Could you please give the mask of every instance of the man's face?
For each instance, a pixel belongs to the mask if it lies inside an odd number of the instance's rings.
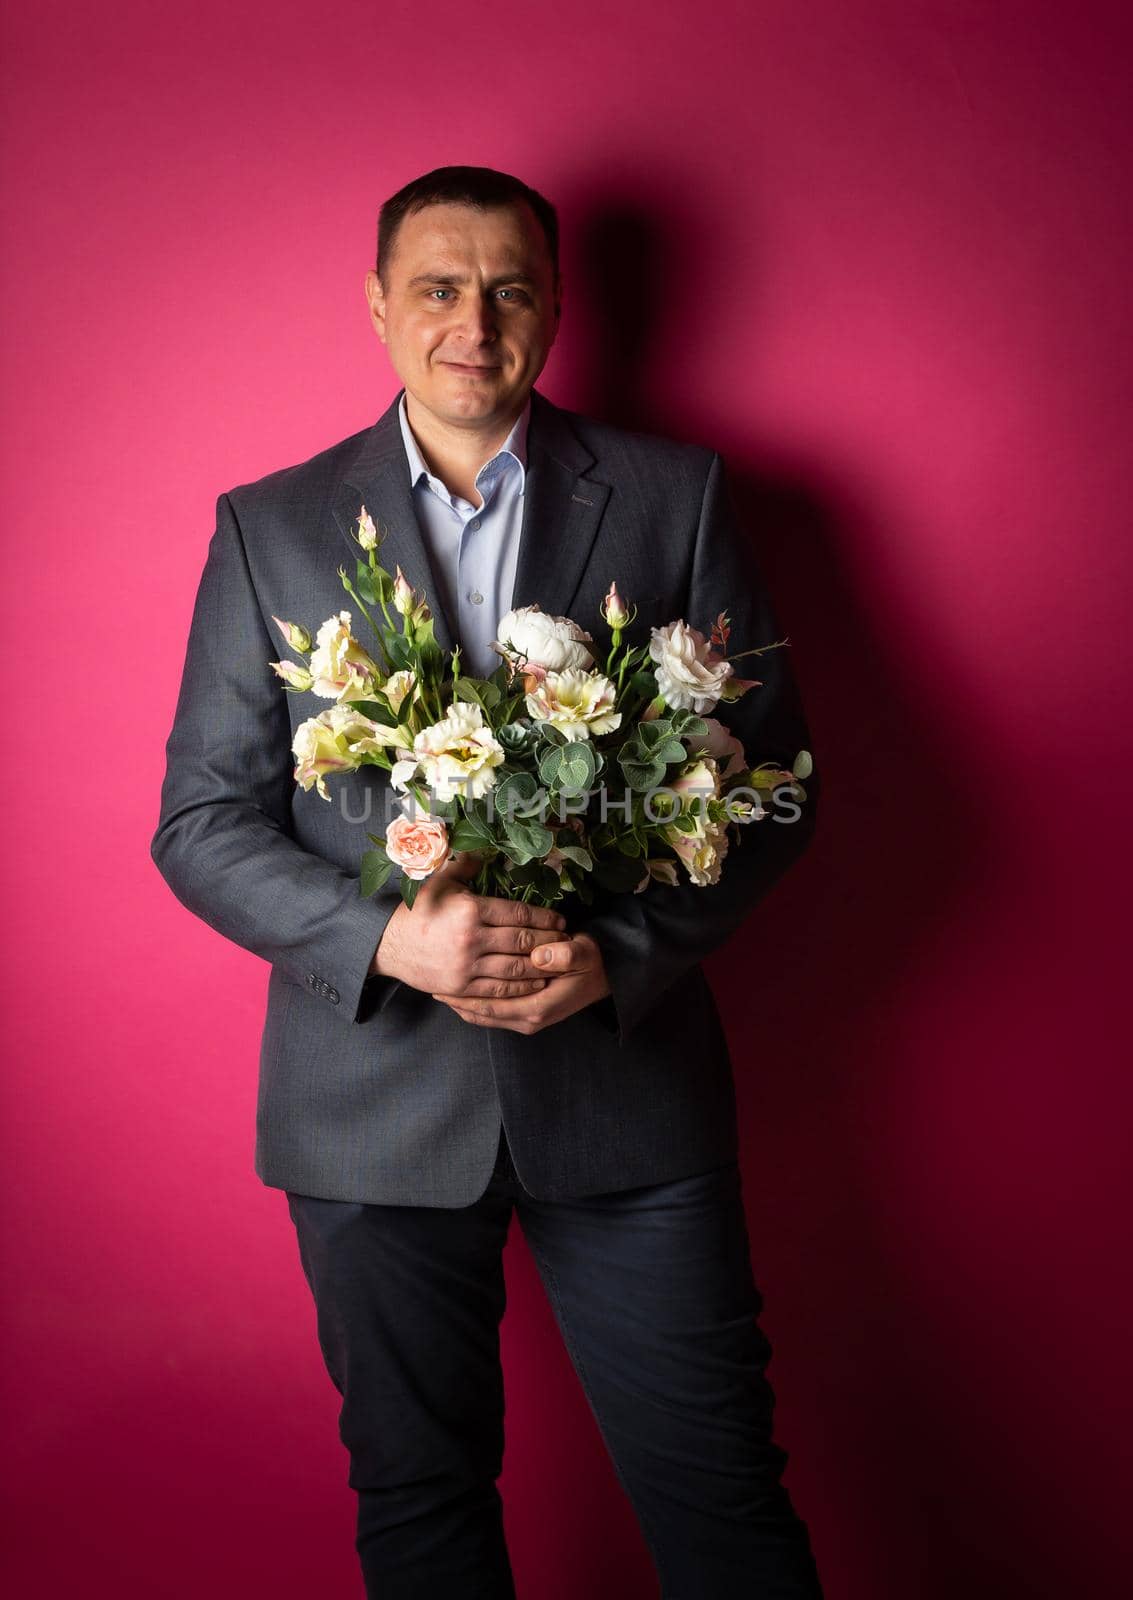
[[[547,359],[559,325],[558,294],[547,244],[538,220],[526,204],[482,211],[464,205],[436,204],[408,216],[402,222],[387,269],[388,293],[384,295],[375,272],[366,275],[366,292],[373,324],[403,385],[414,402],[448,425],[481,427],[513,418],[522,408]]]

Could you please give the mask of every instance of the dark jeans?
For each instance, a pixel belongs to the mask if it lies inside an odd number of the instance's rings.
[[[515,1600],[496,1481],[502,1467],[504,1396],[497,1330],[506,1305],[502,1253],[514,1207],[550,1298],[563,1338],[660,1574],[663,1600],[814,1600],[822,1595],[806,1532],[780,1480],[787,1454],[772,1440],[773,1391],[763,1374],[772,1351],[756,1320],[763,1303],[752,1278],[737,1164],[670,1183],[551,1203],[535,1200],[521,1187],[503,1136],[496,1170],[482,1198],[459,1209],[371,1205],[288,1195],[304,1270],[314,1294],[320,1344],[329,1374],[343,1397],[339,1429],[350,1456],[349,1483],[358,1493],[357,1545],[368,1596],[383,1600]]]

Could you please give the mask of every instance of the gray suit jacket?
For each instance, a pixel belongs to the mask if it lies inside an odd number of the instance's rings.
[[[567,914],[602,947],[612,995],[534,1036],[469,1025],[423,991],[366,973],[387,919],[400,902],[396,872],[373,900],[358,895],[359,856],[388,820],[388,774],[371,766],[332,783],[333,804],[295,786],[290,748],[295,726],[325,704],[285,691],[267,663],[286,653],[271,616],[316,624],[349,604],[336,572],[359,554],[350,533],[362,505],[390,532],[380,559],[429,593],[442,649],[454,645],[412,506],[407,461],[397,419],[399,394],[373,426],[296,465],[222,494],[192,621],[151,855],[177,897],[213,928],[271,963],[260,1059],[255,1169],[265,1184],[315,1196],[374,1203],[461,1207],[480,1196],[493,1169],[502,1117],[521,1181],[538,1198],[578,1196],[666,1181],[726,1162],[737,1154],[734,1088],[726,1043],[700,959],[726,939],[810,840],[819,783],[812,777],[802,821],[750,823],[732,846],[719,885],[651,889]],[[783,637],[739,532],[720,456],[710,449],[629,432],[560,408],[533,390],[521,545],[512,603],[570,615],[602,638],[599,605],[612,579],[639,610],[629,640],[646,642],[650,627],[681,617],[706,632],[720,610],[731,613],[735,651]],[[787,767],[810,740],[785,647],[736,667],[764,684],[719,713],[742,738],[750,761],[774,758]]]

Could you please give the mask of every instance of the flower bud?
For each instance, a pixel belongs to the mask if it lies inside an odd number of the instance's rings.
[[[617,631],[624,629],[632,619],[631,612],[617,590],[616,582],[612,582],[602,604],[601,613],[603,619],[610,628]]]
[[[310,651],[312,643],[311,635],[302,625],[283,620],[273,615],[273,619],[276,623],[288,645],[297,652],[306,653]]]
[[[403,616],[408,616],[413,612],[417,598],[413,589],[404,576],[399,564],[396,571],[393,595],[394,605],[398,613]]]
[[[300,691],[310,690],[314,681],[313,674],[305,667],[289,661],[269,662],[272,669],[290,688]]]
[[[379,541],[377,531],[372,518],[363,505],[358,520],[359,527],[356,537],[359,544],[363,549],[369,551],[375,549]]]

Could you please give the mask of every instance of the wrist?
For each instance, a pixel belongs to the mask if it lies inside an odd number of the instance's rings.
[[[387,921],[374,952],[368,971],[368,976],[379,976],[400,979],[400,922],[408,910],[403,904],[399,904]]]

